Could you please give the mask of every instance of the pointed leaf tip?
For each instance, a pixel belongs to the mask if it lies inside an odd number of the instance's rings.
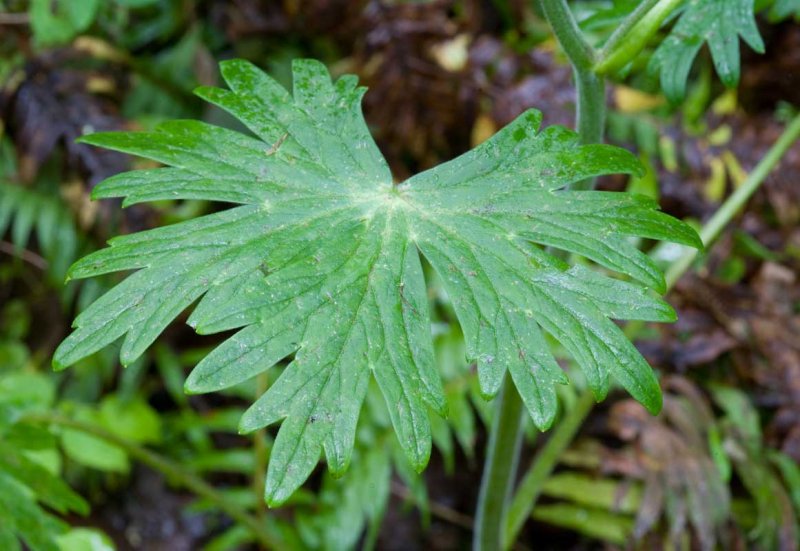
[[[183,393],[189,396],[202,394],[204,392],[196,386],[195,386],[194,382],[190,381],[191,373],[190,374],[185,381],[183,387]]]
[[[69,367],[69,364],[64,364],[59,361],[54,357],[51,362],[51,365],[54,372],[59,372],[64,370]]]
[[[649,399],[641,403],[647,410],[651,414],[655,416],[659,414],[663,407],[663,396],[660,387],[657,392]]]

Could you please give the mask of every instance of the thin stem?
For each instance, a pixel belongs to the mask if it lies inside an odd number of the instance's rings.
[[[682,0],[645,0],[624,20],[618,29],[614,32],[598,55],[594,70],[599,74],[609,74],[617,71],[635,59],[646,46],[650,39],[658,30],[663,22],[674,10],[678,8]]]
[[[796,116],[746,179],[705,224],[700,232],[701,239],[707,249],[717,239],[724,228],[740,210],[759,187],[789,149],[800,137],[800,114]],[[694,249],[690,249],[672,264],[666,272],[665,277],[668,287],[672,287],[691,265],[699,252]]]
[[[521,482],[508,510],[508,514],[504,528],[503,550],[512,546],[524,524],[531,514],[545,482],[558,462],[564,450],[571,442],[595,404],[594,396],[588,391],[584,391],[576,401],[571,409],[566,412],[553,431],[544,447],[539,451]]]
[[[598,59],[602,60],[608,57],[611,52],[615,51],[631,29],[661,0],[643,0],[622,22],[616,30],[612,34],[606,42],[598,55]]]
[[[506,548],[514,542],[526,520],[530,515],[541,492],[542,487],[563,452],[571,443],[580,426],[592,410],[595,402],[590,391],[584,390],[573,407],[556,427],[546,445],[533,460],[509,508],[504,543]],[[797,115],[740,187],[725,202],[700,231],[700,236],[704,244],[709,247],[764,180],[786,152],[800,137],[800,115]],[[681,276],[687,271],[697,254],[696,250],[690,249],[687,253],[673,262],[666,272],[667,291],[672,289]],[[641,323],[635,321],[630,324]]]
[[[576,22],[565,0],[540,0],[545,15],[552,27],[556,38],[566,54],[574,70],[577,98],[576,125],[582,144],[602,143],[605,123],[605,79],[592,70],[596,55],[594,51],[585,39]],[[572,185],[570,189],[579,190],[591,189],[595,184],[592,178]]]
[[[12,256],[17,256],[24,261],[41,270],[46,270],[48,266],[47,260],[34,252],[24,249],[19,248],[13,244],[5,241],[0,241],[0,252],[8,254]]]
[[[575,69],[575,74],[577,98],[577,105],[576,124],[582,143],[586,144],[599,143],[603,141],[606,105],[605,100],[605,80],[591,71],[584,71]],[[590,189],[594,184],[581,186],[577,184],[570,187],[575,190],[584,189]]]
[[[496,400],[496,408],[492,423],[478,501],[473,546],[474,551],[494,551],[499,549],[502,539],[507,507],[515,481],[521,446],[524,408],[522,400],[513,383],[510,376],[506,373],[502,388]]]
[[[170,480],[200,496],[210,500],[233,519],[248,528],[261,546],[268,549],[281,549],[282,542],[268,532],[265,525],[200,478],[187,471],[184,467],[164,457],[100,427],[51,413],[35,413],[24,416],[23,421],[52,424],[77,430],[102,439],[123,449],[128,455],[142,463],[162,473]]]
[[[595,58],[595,52],[585,39],[576,22],[565,0],[541,0],[543,11],[554,32],[555,36],[575,69],[587,71],[592,69]]]
[[[431,499],[428,504],[431,514],[436,517],[442,520],[469,531],[473,531],[473,518],[447,506],[439,503]],[[414,501],[416,496],[405,486],[397,482],[393,481],[391,484],[391,493],[401,499]]]

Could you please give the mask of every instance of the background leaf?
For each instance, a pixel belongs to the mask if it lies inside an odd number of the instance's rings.
[[[675,104],[684,98],[689,73],[696,57],[704,43],[708,44],[717,74],[727,87],[734,87],[739,83],[740,69],[739,36],[757,53],[764,53],[764,45],[755,21],[753,0],[690,0],[683,13],[669,35],[658,47],[650,62],[650,71],[659,73],[664,94]]]

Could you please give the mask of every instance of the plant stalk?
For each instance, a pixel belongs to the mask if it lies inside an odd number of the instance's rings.
[[[737,188],[704,225],[700,232],[700,237],[706,249],[717,239],[724,228],[734,217],[759,187],[789,149],[800,137],[800,113],[789,124],[784,131],[741,185]],[[694,249],[689,249],[672,264],[665,273],[665,278],[668,288],[672,287],[687,270],[698,255],[698,251]]]
[[[558,41],[567,56],[574,71],[577,100],[576,125],[582,144],[601,143],[604,135],[606,103],[604,78],[593,71],[596,56],[595,52],[585,39],[576,22],[565,0],[541,0],[542,9],[551,26]],[[594,178],[575,183],[569,188],[575,190],[588,190],[594,186]]]
[[[541,0],[542,9],[558,41],[568,58],[572,66],[578,71],[591,71],[595,58],[595,53],[593,49],[588,43],[579,28],[565,0]]]
[[[584,390],[578,397],[571,409],[567,411],[558,423],[546,443],[536,456],[521,482],[508,509],[508,514],[503,531],[503,549],[509,549],[517,538],[522,527],[531,515],[535,503],[542,491],[542,487],[552,472],[565,449],[568,447],[596,402],[590,391]]]
[[[518,465],[521,446],[525,411],[522,400],[507,372],[501,390],[496,400],[496,409],[492,422],[479,495],[473,540],[473,550],[478,551],[493,551],[498,549],[503,536],[507,506],[512,493]]]
[[[658,30],[663,22],[680,4],[683,0],[644,0],[623,21],[611,36],[597,56],[595,71],[600,74],[608,74],[617,71],[633,60],[645,47],[650,39]]]
[[[123,449],[130,456],[140,462],[164,474],[169,480],[214,503],[231,518],[247,528],[253,535],[260,546],[266,549],[282,549],[282,543],[268,531],[265,525],[200,478],[189,472],[182,466],[162,456],[102,428],[53,413],[34,413],[23,416],[24,421],[57,425],[81,431],[106,441]]]
[[[600,62],[616,49],[627,35],[652,8],[662,0],[642,0],[638,6],[625,18],[604,44],[598,55]]]
[[[495,551],[502,548],[508,507],[514,488],[522,441],[522,429],[527,412],[510,376],[506,374],[502,388],[497,398],[495,415],[492,423],[477,508],[473,546],[474,551]],[[595,56],[594,51],[584,38],[565,0],[541,0],[541,7],[575,72],[577,99],[576,124],[582,143],[596,143],[602,141],[605,115],[605,80],[592,72]],[[593,187],[594,179],[572,184],[571,189],[585,190]]]
[[[582,144],[602,143],[605,125],[606,95],[605,79],[590,70],[581,70],[575,69],[575,76],[577,101],[576,125]],[[593,183],[586,185],[581,182],[570,187],[574,190],[592,189]]]
[[[508,510],[508,515],[504,536],[504,549],[513,544],[526,520],[530,517],[544,483],[556,465],[562,453],[571,443],[583,422],[592,410],[595,402],[590,391],[584,390],[573,407],[556,426],[547,443],[532,461]],[[757,189],[791,146],[800,138],[800,113],[793,120],[743,183],[724,203],[700,231],[700,236],[705,246],[709,247]],[[668,292],[688,269],[697,255],[696,249],[688,249],[685,254],[673,262],[667,270],[665,278]]]

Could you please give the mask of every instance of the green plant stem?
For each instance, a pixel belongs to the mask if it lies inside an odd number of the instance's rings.
[[[680,4],[682,0],[643,0],[635,10],[628,15],[617,29],[611,36],[597,56],[595,67],[596,73],[605,74],[617,71],[633,60],[645,47],[650,39],[658,30],[663,22]]]
[[[789,149],[800,137],[800,113],[791,121],[782,134],[744,181],[704,225],[699,234],[706,249],[717,239],[724,228],[740,210],[759,187]],[[689,249],[669,267],[665,275],[667,286],[672,287],[691,265],[699,252],[694,249]]]
[[[590,71],[595,61],[595,52],[585,39],[576,22],[565,0],[541,0],[542,9],[559,43],[575,69],[581,71]]]
[[[479,495],[473,540],[473,550],[478,551],[493,551],[498,549],[503,535],[504,520],[516,475],[522,438],[522,430],[525,412],[521,398],[508,374],[506,374],[501,390],[496,400],[496,409],[492,422]]]
[[[582,143],[586,144],[599,143],[603,141],[605,122],[606,103],[605,90],[605,79],[589,70],[585,71],[576,69],[575,74],[577,101],[576,126]],[[574,190],[589,189],[593,188],[593,183],[588,184],[578,183],[570,187]]]
[[[657,4],[662,0],[642,0],[640,4],[628,15],[611,35],[598,54],[599,63],[612,52],[615,51],[626,36],[637,23]]]
[[[530,516],[535,502],[541,492],[544,483],[559,460],[562,453],[572,440],[596,402],[591,392],[586,391],[582,393],[560,421],[548,440],[539,452],[521,482],[512,502],[508,509],[503,537],[503,550],[511,547],[523,525]]]
[[[656,33],[664,21],[673,11],[677,9],[683,0],[660,0],[657,2],[653,2],[651,8],[640,16],[631,27],[627,28],[625,34],[614,34],[599,55],[595,67],[595,71],[600,74],[607,74],[615,72],[623,68],[635,59],[647,45],[650,40]]]
[[[557,425],[545,446],[533,460],[510,504],[503,542],[506,548],[514,542],[526,520],[530,515],[541,492],[542,486],[556,465],[562,453],[571,443],[583,422],[592,410],[595,402],[590,391],[584,390],[573,407]],[[797,115],[740,187],[731,195],[700,231],[700,236],[706,247],[710,246],[756,190],[790,147],[800,138],[800,115]],[[666,273],[667,292],[671,289],[691,265],[697,254],[697,250],[689,249],[686,253],[671,264]],[[642,322],[630,322],[635,325]]]
[[[102,428],[53,413],[35,413],[24,416],[24,421],[56,425],[81,431],[106,441],[121,448],[132,458],[164,474],[169,480],[212,502],[233,519],[250,530],[258,543],[266,549],[280,549],[282,544],[277,538],[268,532],[265,525],[200,478],[189,472],[182,466],[166,458]]]
[[[576,127],[582,142],[586,144],[602,142],[604,133],[606,104],[604,78],[593,71],[595,52],[586,41],[575,20],[565,0],[541,0],[542,9],[553,30],[558,41],[568,58],[574,70],[577,100]],[[586,190],[594,187],[594,179],[589,179],[570,186],[574,190]]]
[[[496,408],[490,434],[477,508],[473,546],[474,551],[495,551],[502,548],[508,506],[515,482],[522,440],[522,429],[527,412],[510,376],[506,374],[502,388],[496,400]],[[577,99],[576,127],[583,143],[594,143],[602,141],[605,113],[605,80],[593,73],[594,51],[584,38],[565,0],[541,0],[541,7],[555,34],[571,63],[575,72]],[[594,181],[590,180],[573,184],[572,189],[592,189]]]

